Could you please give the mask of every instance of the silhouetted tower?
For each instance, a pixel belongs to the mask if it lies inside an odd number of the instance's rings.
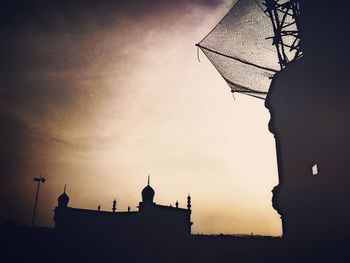
[[[67,207],[68,205],[69,200],[69,196],[66,193],[66,184],[64,187],[64,191],[58,198],[58,207]]]
[[[177,200],[175,204],[175,205],[177,209],[179,205],[178,200]]]
[[[100,203],[98,206],[98,211],[102,210],[101,209]]]
[[[129,204],[128,208],[128,212],[130,212],[130,208],[131,209]]]
[[[116,211],[116,199],[114,199],[112,209],[113,213],[117,212]]]

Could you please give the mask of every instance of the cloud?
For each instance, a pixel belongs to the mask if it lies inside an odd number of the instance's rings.
[[[2,175],[18,174],[17,170],[21,167],[21,163],[35,159],[38,149],[50,151],[49,145],[58,144],[78,150],[93,142],[106,146],[111,137],[94,132],[89,128],[96,122],[95,113],[109,101],[110,93],[122,93],[122,82],[139,66],[144,49],[148,49],[155,32],[167,32],[182,24],[184,15],[191,15],[195,9],[208,10],[216,8],[222,1],[162,1],[158,0],[144,1],[10,1],[3,5],[0,12],[0,28],[2,33],[0,37],[0,100],[1,104],[0,127],[1,167]],[[118,87],[110,83],[119,81]]]
[[[46,171],[57,176],[80,173],[79,169],[99,158],[102,166],[106,163],[103,156],[87,156],[92,147],[94,155],[118,144],[118,132],[106,125],[114,121],[127,136],[124,148],[130,148],[130,144],[144,143],[145,138],[127,130],[131,125],[136,129],[145,123],[127,123],[128,119],[119,118],[129,105],[137,117],[146,109],[133,104],[133,96],[137,96],[137,90],[130,90],[131,82],[134,87],[143,83],[133,83],[137,78],[133,76],[143,70],[148,74],[146,61],[156,54],[155,50],[168,41],[182,41],[181,32],[183,30],[191,30],[201,23],[205,14],[221,5],[223,1],[163,1],[159,0],[141,1],[82,1],[12,1],[3,5],[0,11],[0,29],[2,33],[0,37],[0,155],[0,176],[10,179],[7,186],[1,185],[2,197],[14,202],[18,195],[23,192],[26,199],[30,191],[24,183],[20,186],[15,185],[26,176],[26,183],[30,183],[33,174]],[[108,152],[104,156],[108,155],[112,164],[114,156]],[[0,220],[5,210],[0,208]],[[162,55],[158,57],[161,65]],[[150,114],[156,110],[151,108]],[[85,164],[87,158],[90,162]]]

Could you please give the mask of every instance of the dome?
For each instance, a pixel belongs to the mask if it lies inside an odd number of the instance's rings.
[[[142,191],[142,198],[143,202],[146,201],[153,202],[153,197],[154,199],[155,192],[152,187],[148,184]]]
[[[61,207],[67,207],[69,201],[69,197],[66,193],[66,188],[65,186],[64,191],[58,198],[58,206]]]

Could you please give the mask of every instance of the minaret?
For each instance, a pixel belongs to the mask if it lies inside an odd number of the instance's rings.
[[[114,199],[113,203],[112,212],[115,213],[116,211],[116,199]]]
[[[187,212],[188,220],[188,225],[187,223],[188,229],[188,234],[191,235],[191,227],[193,223],[191,221],[191,198],[190,194],[188,194],[187,201],[187,208],[188,214]]]
[[[187,201],[187,206],[188,210],[191,210],[191,198],[190,194],[188,194]]]

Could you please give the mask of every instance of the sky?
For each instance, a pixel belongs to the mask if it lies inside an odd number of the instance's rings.
[[[1,10],[0,71],[0,152],[1,156],[0,221],[10,219],[19,224],[30,224],[36,188],[33,179],[41,174],[48,180],[41,186],[36,224],[53,227],[53,210],[66,183],[70,200],[69,206],[96,210],[99,203],[102,210],[111,211],[113,198],[117,198],[117,210],[126,210],[129,205],[135,211],[150,173],[156,203],[174,205],[177,199],[181,207],[185,207],[187,194],[192,195],[192,233],[208,233],[281,235],[280,217],[271,205],[272,189],[278,182],[274,136],[268,131],[269,113],[262,100],[237,94],[233,97],[228,86],[201,51],[198,61],[196,44],[210,31],[233,5],[232,1],[217,0],[169,1],[133,1],[72,1],[68,3],[49,1],[13,1]]]

